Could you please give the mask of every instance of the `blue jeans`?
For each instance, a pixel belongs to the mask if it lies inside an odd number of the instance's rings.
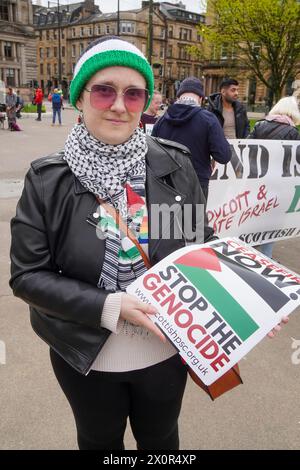
[[[58,116],[58,120],[60,125],[61,123],[61,109],[53,109],[53,114],[52,123],[55,124],[56,118],[56,113]]]

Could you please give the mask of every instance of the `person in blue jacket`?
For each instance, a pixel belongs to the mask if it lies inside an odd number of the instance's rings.
[[[214,114],[202,108],[201,106],[204,95],[203,85],[199,79],[194,77],[187,77],[181,84],[177,94],[177,100],[154,125],[152,135],[158,137],[174,141],[182,144],[189,148],[192,158],[192,162],[200,183],[203,192],[206,199],[208,195],[209,180],[212,172],[212,159],[222,164],[229,163],[231,156],[231,149],[226,139],[222,128],[218,120]]]
[[[63,101],[62,95],[57,88],[55,88],[51,98],[52,104],[52,109],[53,113],[52,120],[52,126],[56,125],[55,124],[56,118],[56,114],[58,117],[59,124],[61,127],[62,123],[61,116],[61,112]]]

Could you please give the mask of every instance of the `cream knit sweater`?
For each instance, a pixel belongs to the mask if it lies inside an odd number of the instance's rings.
[[[120,319],[121,299],[123,292],[108,295],[103,308],[101,319],[101,326],[109,329],[112,333],[104,345],[94,362],[91,368],[93,370],[109,372],[122,372],[135,370],[145,368],[163,361],[176,354],[176,350],[169,342],[163,343],[158,337],[142,327],[133,325],[124,320]]]

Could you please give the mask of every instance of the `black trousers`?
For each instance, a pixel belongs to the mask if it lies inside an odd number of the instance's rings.
[[[50,348],[51,362],[57,379],[72,408],[76,424],[79,449],[110,450],[124,450],[123,439],[128,417],[130,421],[131,429],[136,440],[138,449],[147,450],[175,450],[179,448],[178,425],[178,417],[180,412],[182,399],[186,383],[186,370],[178,354],[167,360],[155,365],[141,370],[117,373],[91,371],[87,376],[82,375],[70,366],[56,353]]]
[[[37,104],[37,111],[38,117],[37,119],[41,120],[42,110],[42,103],[38,103],[40,104]]]

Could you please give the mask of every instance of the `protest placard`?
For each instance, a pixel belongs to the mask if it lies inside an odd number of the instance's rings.
[[[266,257],[237,238],[227,238],[200,245],[191,245],[176,251],[158,263],[128,287],[127,292],[156,307],[159,313],[149,316],[175,346],[182,357],[206,385],[212,384],[235,364],[257,344],[276,324],[280,323],[282,317],[288,315],[300,305],[300,276]]]
[[[233,139],[229,141],[232,152],[232,158],[227,165],[216,164],[215,169],[210,180],[210,186],[207,207],[208,222],[214,229],[216,234],[220,237],[234,236],[251,245],[256,245],[278,240],[300,236],[300,141],[263,140],[243,139]]]

